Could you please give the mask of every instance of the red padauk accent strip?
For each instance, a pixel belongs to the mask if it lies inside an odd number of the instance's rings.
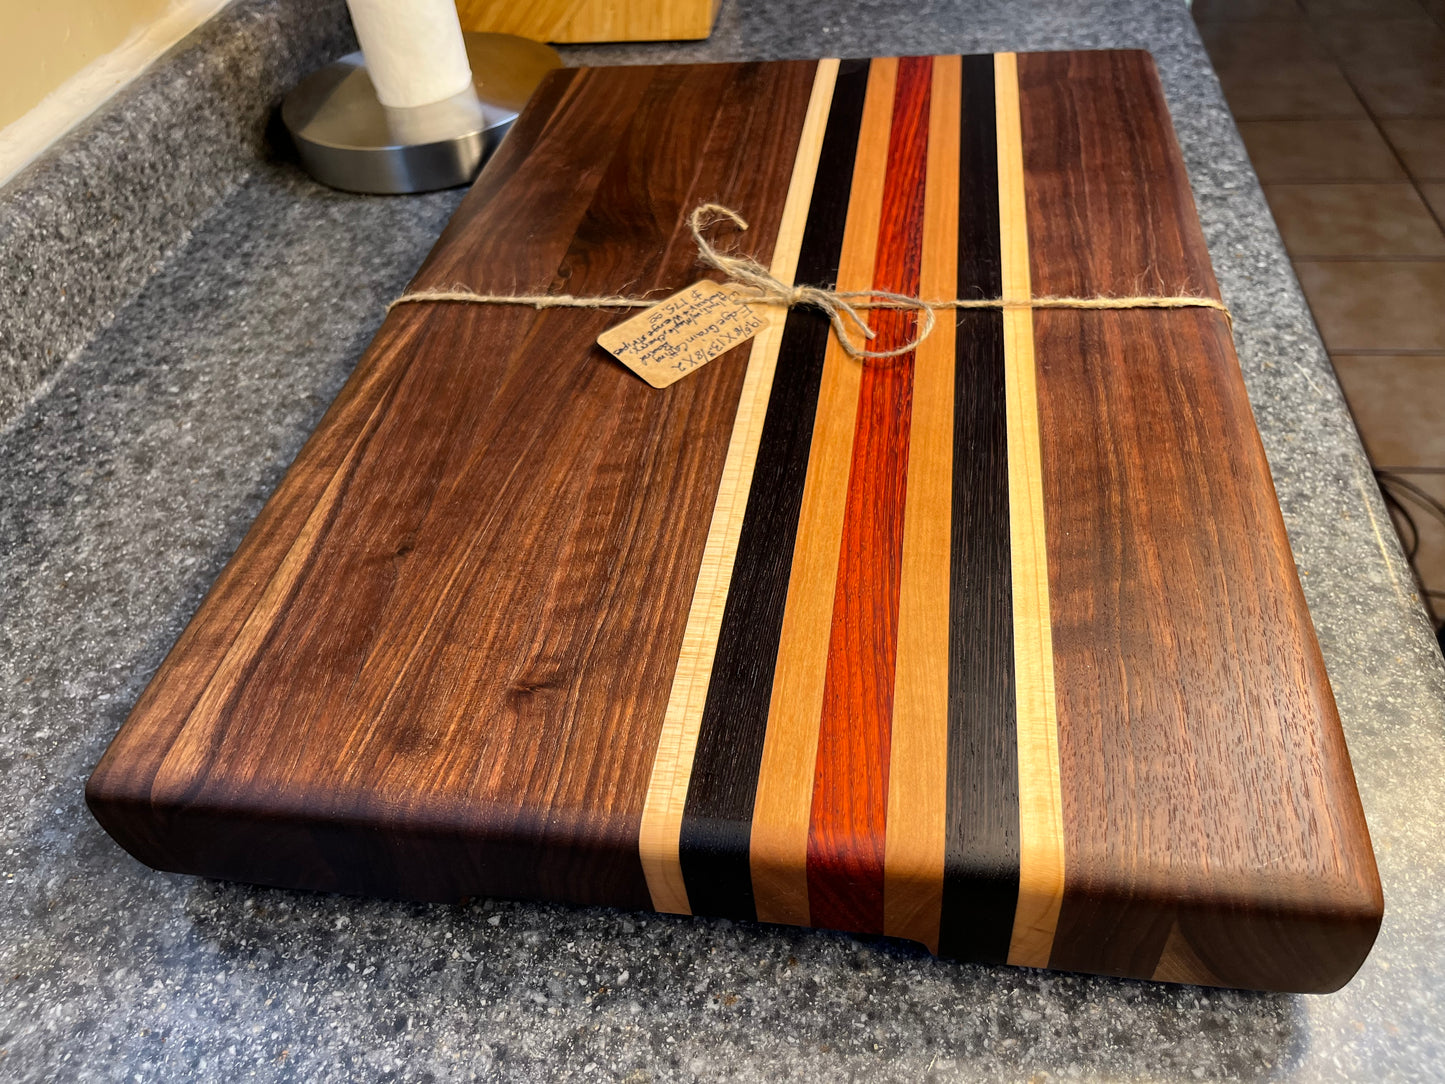
[[[885,826],[898,619],[903,523],[913,379],[913,354],[867,361],[862,375],[833,614],[811,812],[807,865],[811,924],[863,932],[882,932]],[[919,288],[932,59],[904,58],[899,64],[889,143],[874,279],[877,289],[916,295]],[[912,337],[917,317],[909,311],[874,310],[868,317],[877,335],[870,349],[894,349]],[[878,163],[859,162],[855,169],[878,168]]]

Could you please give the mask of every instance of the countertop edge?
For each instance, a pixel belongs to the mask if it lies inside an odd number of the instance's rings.
[[[283,94],[308,71],[356,46],[343,0],[235,0],[169,50],[133,82],[0,188],[0,361],[0,430],[9,425],[73,353],[85,345],[153,275],[164,255],[184,241],[196,224],[269,154],[267,124]]]

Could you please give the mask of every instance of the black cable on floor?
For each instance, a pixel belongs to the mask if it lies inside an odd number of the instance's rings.
[[[1435,598],[1445,599],[1445,591],[1430,590],[1425,586],[1416,562],[1421,540],[1419,526],[1406,501],[1424,511],[1445,526],[1445,504],[1418,485],[1394,471],[1376,469],[1374,473],[1387,507],[1409,528],[1410,537],[1407,541],[1397,519],[1397,528],[1422,599],[1444,647],[1445,645],[1445,625],[1438,616],[1434,603]]]

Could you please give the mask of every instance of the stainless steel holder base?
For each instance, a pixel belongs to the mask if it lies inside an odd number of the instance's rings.
[[[444,102],[408,109],[387,108],[378,101],[361,52],[350,54],[303,79],[283,101],[281,115],[308,173],[327,186],[361,193],[396,194],[431,191],[470,183],[547,72],[561,65],[560,57],[551,47],[512,35],[469,33],[464,35],[475,86]]]

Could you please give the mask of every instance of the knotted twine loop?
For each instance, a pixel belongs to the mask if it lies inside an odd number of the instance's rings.
[[[701,263],[723,272],[731,282],[749,292],[744,301],[787,307],[808,306],[819,309],[828,316],[841,346],[849,356],[856,359],[896,357],[911,352],[933,331],[936,321],[932,306],[915,297],[882,290],[840,292],[808,285],[790,286],[779,280],[749,256],[721,254],[704,236],[703,229],[720,217],[730,219],[743,231],[749,228],[747,222],[736,212],[720,204],[706,203],[696,207],[689,217],[689,224]],[[884,308],[918,311],[922,316],[913,339],[896,349],[874,351],[861,348],[850,339],[844,321],[845,317],[866,340],[876,339],[876,333],[858,312],[859,308]]]
[[[988,299],[925,299],[884,290],[840,291],[808,285],[792,286],[781,281],[750,256],[719,252],[706,238],[703,230],[723,217],[730,220],[742,231],[750,226],[736,211],[716,203],[703,203],[692,211],[687,221],[702,264],[719,271],[741,292],[747,304],[816,308],[827,315],[843,351],[857,360],[893,358],[914,351],[936,328],[935,310],[1079,309],[1098,310],[1209,308],[1221,312],[1232,327],[1232,315],[1223,302],[1209,297],[1190,295],[1171,296],[994,298]],[[557,308],[650,308],[668,299],[610,295],[583,297],[566,294],[481,294],[460,285],[444,289],[411,291],[390,302],[386,311],[406,303],[441,302],[530,306],[538,310]],[[872,351],[856,345],[848,333],[848,324],[868,342],[877,336],[858,310],[886,310],[917,311],[921,316],[913,338],[895,349]]]

